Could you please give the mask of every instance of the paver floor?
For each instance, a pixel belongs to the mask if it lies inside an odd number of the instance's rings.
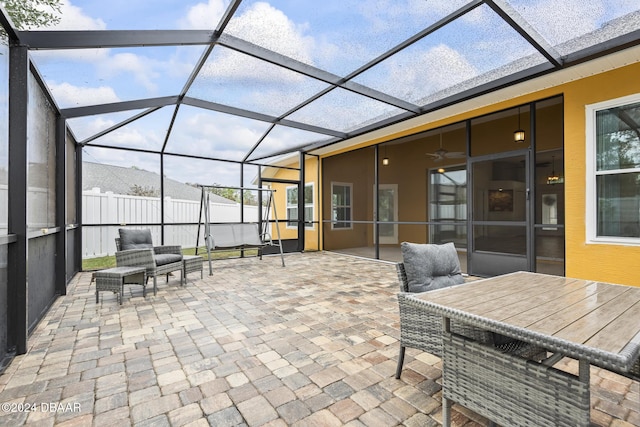
[[[239,259],[214,262],[214,274],[201,280],[198,272],[189,275],[186,287],[180,287],[178,276],[160,281],[157,297],[151,292],[143,299],[141,287],[127,287],[122,306],[118,305],[114,294],[103,292],[97,305],[90,272],[79,274],[72,280],[67,295],[59,298],[29,338],[29,353],[16,357],[0,377],[0,425],[13,426],[338,426],[435,426],[441,423],[441,362],[437,357],[408,348],[401,380],[394,379],[399,332],[396,294],[398,287],[394,264],[323,252],[287,255],[285,268],[281,268],[279,257]],[[608,372],[594,369],[592,376],[592,424],[598,426],[640,426],[640,384]],[[455,426],[485,426],[488,421],[456,405],[452,413]],[[573,362],[566,362],[566,369],[575,369]]]

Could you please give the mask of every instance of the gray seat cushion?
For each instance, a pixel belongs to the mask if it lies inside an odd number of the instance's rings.
[[[433,290],[464,283],[457,252],[453,243],[447,243],[442,245],[432,244],[420,244],[405,242],[401,242],[401,250],[407,278],[408,286],[410,292],[421,292]]]
[[[123,250],[153,248],[151,233],[149,229],[144,229],[140,230],[136,229],[119,229],[121,251]]]
[[[157,266],[165,265],[170,263],[182,261],[182,255],[176,254],[155,254],[154,257]]]

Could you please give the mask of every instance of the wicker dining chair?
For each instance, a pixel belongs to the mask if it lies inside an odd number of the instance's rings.
[[[397,294],[399,304],[400,320],[400,346],[396,374],[396,379],[400,378],[404,362],[405,351],[407,347],[427,352],[438,357],[442,357],[442,340],[443,336],[442,321],[442,316],[425,312],[423,307],[406,298],[413,293],[409,291],[405,268],[403,263],[397,263],[396,266],[401,292]],[[460,323],[451,321],[451,331],[456,334],[471,338],[479,342],[492,345],[504,352],[513,354],[528,359],[540,361],[546,357],[546,351],[534,345]]]
[[[117,251],[115,252],[117,266],[142,266],[146,268],[146,272],[147,278],[153,277],[154,291],[154,296],[157,291],[157,275],[165,275],[168,282],[169,274],[175,271],[180,271],[180,282],[182,285],[184,281],[183,272],[183,259],[181,246],[175,245],[153,246],[151,237],[151,233],[149,229],[138,230],[130,229],[119,229],[119,233],[120,237],[115,239]]]
[[[407,347],[424,351],[438,357],[442,357],[442,316],[428,313],[406,298],[414,292],[409,292],[409,285],[406,274],[404,263],[396,263],[396,268],[400,285],[400,292],[397,296],[399,304],[400,322],[400,348],[396,373],[396,379],[400,378],[403,366],[405,353]],[[452,332],[472,338],[480,342],[487,343],[493,343],[493,333],[457,323],[452,321],[451,328]]]

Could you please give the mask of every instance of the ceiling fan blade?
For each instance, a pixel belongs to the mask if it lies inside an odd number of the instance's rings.
[[[445,155],[445,157],[450,158],[465,158],[466,156],[467,155],[463,152],[447,152]]]

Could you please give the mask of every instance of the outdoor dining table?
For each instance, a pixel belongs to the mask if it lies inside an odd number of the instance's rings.
[[[529,272],[517,272],[410,296],[411,301],[428,312],[443,315],[443,425],[450,426],[451,402],[456,402],[501,425],[518,426],[588,426],[590,422],[589,374],[591,365],[627,374],[640,356],[640,288]],[[450,332],[450,321],[465,323],[547,349],[547,358],[541,361],[528,360]],[[580,361],[577,375],[557,369],[552,366],[566,356]]]

